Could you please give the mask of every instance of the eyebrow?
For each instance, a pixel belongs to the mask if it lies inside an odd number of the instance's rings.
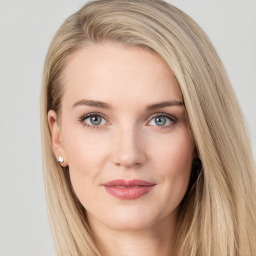
[[[148,105],[146,108],[147,111],[154,110],[154,109],[163,108],[169,106],[184,106],[184,103],[180,101],[174,100],[170,100],[172,101],[168,101],[157,103],[152,105]]]
[[[91,100],[90,100],[83,99],[78,101],[73,104],[72,108],[79,106],[83,106],[84,105],[94,107],[106,109],[111,109],[111,105],[110,105],[107,103],[99,101]]]
[[[112,108],[110,104],[100,101],[99,101],[83,99],[78,101],[73,104],[72,108],[74,108],[78,106],[88,106],[100,108],[105,109],[110,109]],[[146,111],[150,111],[156,109],[163,108],[169,106],[184,106],[184,103],[180,101],[174,100],[170,100],[172,101],[167,101],[161,102],[146,106]]]

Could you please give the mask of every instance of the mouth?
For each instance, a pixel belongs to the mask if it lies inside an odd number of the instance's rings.
[[[151,183],[143,180],[129,180],[117,179],[119,180],[114,180],[103,184],[104,187],[107,192],[111,195],[119,199],[127,200],[131,200],[136,199],[143,196],[148,193],[153,189],[156,184],[155,183]]]

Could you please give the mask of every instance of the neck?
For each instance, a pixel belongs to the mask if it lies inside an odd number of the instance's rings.
[[[170,219],[165,219],[160,223],[156,226],[145,229],[124,231],[116,230],[111,229],[105,226],[100,228],[101,233],[97,232],[98,228],[95,227],[102,224],[98,223],[92,223],[91,227],[93,231],[97,244],[100,250],[104,256],[142,256],[140,255],[154,256],[158,255],[165,256],[174,256],[173,248],[174,248],[175,227],[174,222],[170,221]]]

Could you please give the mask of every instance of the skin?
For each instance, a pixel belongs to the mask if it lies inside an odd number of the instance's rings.
[[[172,104],[168,106],[160,106],[146,110],[147,106],[165,102],[183,102],[182,94],[176,79],[172,72],[165,62],[157,55],[148,50],[137,47],[128,47],[116,43],[107,42],[88,46],[80,50],[71,57],[63,73],[65,91],[62,101],[61,123],[57,123],[56,114],[52,109],[48,114],[48,119],[52,134],[53,148],[57,158],[61,155],[65,161],[62,166],[68,165],[72,184],[76,194],[82,204],[86,209],[88,220],[100,249],[104,252],[104,256],[127,255],[170,255],[173,245],[178,207],[187,189],[193,159],[194,145],[188,126],[184,104]],[[138,179],[147,181],[156,184],[152,191],[136,199],[130,200],[119,199],[107,193],[102,184],[117,179],[123,179],[127,180]],[[80,100],[87,100],[100,101],[108,104],[110,108],[102,108],[102,105],[90,106]],[[90,113],[95,113],[103,117],[98,126],[89,117],[83,117]],[[165,124],[157,122],[156,116],[164,115],[169,117],[161,117]]]

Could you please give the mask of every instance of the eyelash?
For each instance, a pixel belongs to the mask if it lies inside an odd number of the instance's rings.
[[[96,113],[90,113],[85,115],[84,115],[79,118],[79,120],[82,124],[88,128],[93,129],[102,129],[102,127],[101,127],[102,125],[90,125],[84,121],[86,120],[86,119],[90,117],[101,117],[106,120],[106,119],[102,114]]]
[[[178,119],[175,117],[169,114],[163,113],[156,113],[150,120],[150,121],[146,123],[148,123],[152,121],[154,118],[159,117],[163,117],[167,119],[172,123],[171,125],[167,125],[161,126],[154,125],[153,128],[158,129],[167,129],[171,127],[173,125],[177,123]]]
[[[86,119],[92,117],[100,117],[106,120],[106,119],[103,114],[97,113],[90,113],[85,115],[84,115],[79,118],[79,122],[81,123],[88,128],[93,129],[101,129],[103,128],[102,125],[91,125],[85,122]],[[147,122],[147,123],[151,122],[154,118],[159,117],[164,117],[168,119],[168,120],[174,124],[176,124],[178,120],[177,119],[177,118],[171,115],[164,113],[157,113],[151,118],[149,122]],[[154,128],[159,129],[163,129],[170,128],[170,126],[154,126]]]

